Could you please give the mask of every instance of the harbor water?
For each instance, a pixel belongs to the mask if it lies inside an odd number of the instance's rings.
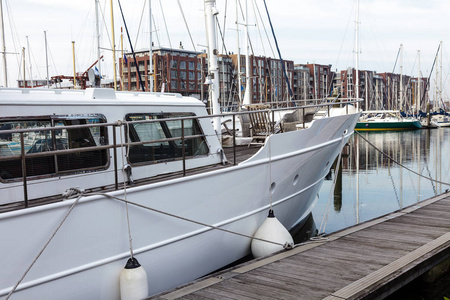
[[[318,232],[330,233],[382,216],[411,205],[420,205],[421,201],[444,192],[450,187],[444,183],[450,183],[450,128],[441,128],[410,131],[361,132],[355,133],[344,149],[340,164],[336,162],[319,192],[319,198],[312,214]],[[405,287],[389,299],[441,299],[445,296],[450,298],[450,274],[432,284],[416,282]],[[440,182],[433,181],[426,178],[431,178]]]

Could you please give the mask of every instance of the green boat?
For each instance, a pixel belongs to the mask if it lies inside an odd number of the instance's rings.
[[[401,116],[399,111],[365,111],[356,125],[355,130],[360,131],[390,131],[409,130],[413,130],[420,129],[422,126],[419,120],[412,118],[404,118]]]

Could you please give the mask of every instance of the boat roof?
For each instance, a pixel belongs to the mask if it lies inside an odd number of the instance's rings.
[[[0,105],[5,104],[23,105],[28,104],[55,104],[56,101],[59,105],[65,104],[74,105],[141,105],[188,106],[203,107],[206,105],[196,98],[183,96],[181,94],[173,93],[133,92],[121,92],[108,88],[89,88],[85,90],[61,89],[35,89],[13,88],[0,88]]]

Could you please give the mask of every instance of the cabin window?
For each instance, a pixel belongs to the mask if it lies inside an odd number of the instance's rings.
[[[2,130],[39,128],[39,130],[24,133],[24,152],[31,155],[52,151],[57,151],[99,146],[107,144],[106,127],[88,127],[69,129],[63,129],[49,130],[55,127],[105,123],[106,119],[101,115],[78,115],[76,116],[53,116],[34,118],[16,118],[8,120],[0,119],[0,158],[21,155],[22,147],[19,133],[1,133]],[[107,150],[94,150],[90,151],[57,154],[57,152],[46,155],[29,157],[25,160],[27,177],[42,176],[46,177],[69,173],[106,168],[109,161],[109,155]],[[0,177],[2,181],[22,178],[22,159],[0,160]]]
[[[193,114],[183,113],[164,113],[154,114],[150,113],[148,114],[130,114],[125,117],[127,121],[161,120],[157,122],[145,123],[133,123],[127,128],[128,132],[126,136],[130,142],[150,142],[143,144],[130,146],[128,159],[131,164],[152,163],[163,162],[182,158],[182,129],[180,120],[168,121],[163,120],[169,118],[186,117],[193,116]],[[185,157],[194,157],[208,154],[209,149],[199,125],[197,119],[184,120],[185,152]],[[203,135],[199,137],[191,138],[188,136]],[[166,139],[180,138],[168,141]]]

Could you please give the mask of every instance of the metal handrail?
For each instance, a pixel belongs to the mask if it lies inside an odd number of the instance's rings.
[[[24,193],[24,199],[25,207],[28,207],[27,177],[26,170],[26,159],[29,158],[77,153],[83,152],[113,149],[115,182],[115,190],[119,189],[118,178],[117,153],[117,149],[122,147],[180,140],[182,144],[182,153],[183,175],[186,176],[186,165],[185,140],[207,136],[203,134],[184,136],[184,121],[187,120],[211,118],[217,117],[232,116],[233,128],[235,128],[236,116],[265,112],[272,116],[272,124],[274,120],[274,113],[278,111],[297,110],[302,109],[304,116],[306,108],[313,108],[334,106],[338,103],[344,105],[361,102],[363,100],[352,100],[354,101],[336,102],[306,105],[295,107],[288,107],[251,111],[242,111],[238,112],[214,114],[201,116],[192,115],[192,116],[133,121],[124,121],[120,120],[112,123],[104,123],[60,126],[21,129],[1,130],[0,133],[4,134],[13,133],[19,133],[21,142],[21,154],[9,156],[0,157],[0,161],[21,159],[22,169],[22,177]],[[54,150],[36,153],[25,153],[24,134],[29,132],[44,131],[49,131],[53,133],[55,130],[84,128],[101,127],[109,127],[111,126],[113,130],[113,144],[60,150]],[[162,121],[181,121],[181,136],[169,138],[147,141],[121,143],[117,143],[116,136],[116,127],[134,124],[160,122]],[[233,165],[236,165],[236,145],[235,134],[233,134],[233,148],[234,158]],[[67,171],[54,173],[56,174],[69,173]],[[275,133],[274,123],[271,130]],[[303,119],[303,127],[305,127],[304,117]]]

